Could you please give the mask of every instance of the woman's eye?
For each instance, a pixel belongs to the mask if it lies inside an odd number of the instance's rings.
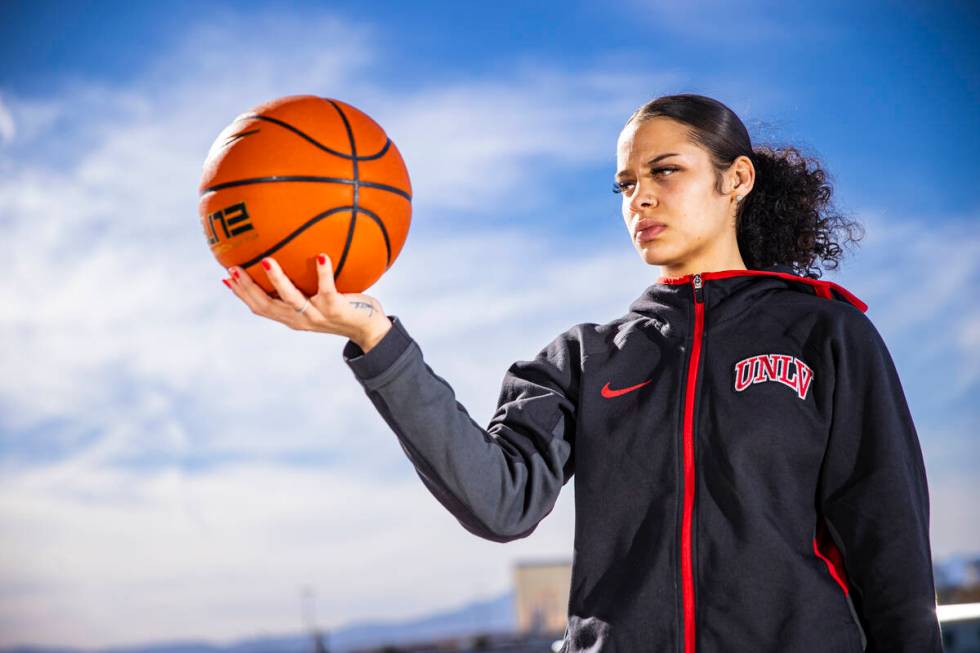
[[[630,188],[634,185],[634,182],[628,181],[624,181],[620,182],[614,182],[612,188],[613,193],[618,193],[629,192]],[[680,169],[676,167],[661,167],[651,169],[651,176],[656,176],[661,173],[673,173]],[[668,174],[663,174],[662,177],[672,176]]]

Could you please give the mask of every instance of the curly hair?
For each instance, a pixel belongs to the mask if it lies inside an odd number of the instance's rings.
[[[738,156],[745,155],[751,160],[756,172],[754,187],[739,205],[736,215],[737,244],[747,269],[760,269],[778,264],[791,266],[797,275],[819,279],[824,271],[817,265],[818,258],[827,269],[836,269],[844,252],[842,246],[850,242],[857,243],[864,234],[863,226],[839,212],[831,202],[832,189],[826,172],[815,158],[805,156],[794,146],[778,148],[763,146],[753,148],[747,129],[737,115],[723,103],[705,96],[693,94],[678,94],[658,97],[641,106],[632,114],[626,124],[659,116],[671,118],[688,126],[690,140],[707,150],[716,173],[715,190],[722,193],[723,174]]]

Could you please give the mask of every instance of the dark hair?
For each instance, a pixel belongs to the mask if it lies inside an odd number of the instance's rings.
[[[839,213],[830,202],[832,188],[827,179],[828,175],[814,157],[806,157],[795,147],[774,148],[767,146],[753,148],[747,129],[737,115],[723,103],[705,96],[693,94],[660,96],[637,109],[625,124],[664,115],[690,127],[690,139],[708,152],[716,173],[715,191],[722,193],[722,174],[740,154],[749,157],[756,171],[754,186],[739,204],[736,216],[737,244],[747,269],[761,269],[776,264],[789,265],[801,276],[819,278],[823,272],[814,262],[820,258],[828,269],[836,269],[843,252],[841,245],[859,240],[864,235],[862,226]],[[851,233],[855,228],[862,233],[856,239]]]

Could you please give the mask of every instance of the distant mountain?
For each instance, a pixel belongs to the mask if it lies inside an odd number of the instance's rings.
[[[344,653],[353,649],[379,646],[389,643],[407,643],[480,633],[513,632],[516,628],[513,591],[489,600],[469,603],[457,609],[434,614],[420,619],[400,621],[361,621],[340,627],[328,633],[324,640],[331,653]],[[89,649],[66,647],[15,646],[0,649],[0,653],[311,653],[313,640],[308,632],[276,636],[253,637],[222,645],[201,641],[181,641],[161,642],[130,646]],[[956,554],[935,562],[934,569],[937,588],[958,587],[977,583],[980,578],[980,554]]]
[[[325,640],[330,653],[342,653],[352,649],[383,645],[387,643],[405,643],[487,632],[509,632],[516,629],[513,591],[492,599],[467,604],[460,608],[414,620],[396,621],[369,621],[355,622],[329,632]],[[221,645],[200,641],[179,641],[150,643],[143,645],[89,649],[62,647],[17,646],[0,649],[0,653],[310,653],[312,649],[312,636],[308,633],[248,638],[231,644]]]

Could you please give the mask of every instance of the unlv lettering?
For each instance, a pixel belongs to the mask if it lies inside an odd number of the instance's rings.
[[[780,354],[761,354],[741,360],[735,364],[735,388],[739,393],[752,385],[769,381],[777,381],[795,390],[800,399],[805,399],[814,375],[812,369],[801,360],[792,356]]]

